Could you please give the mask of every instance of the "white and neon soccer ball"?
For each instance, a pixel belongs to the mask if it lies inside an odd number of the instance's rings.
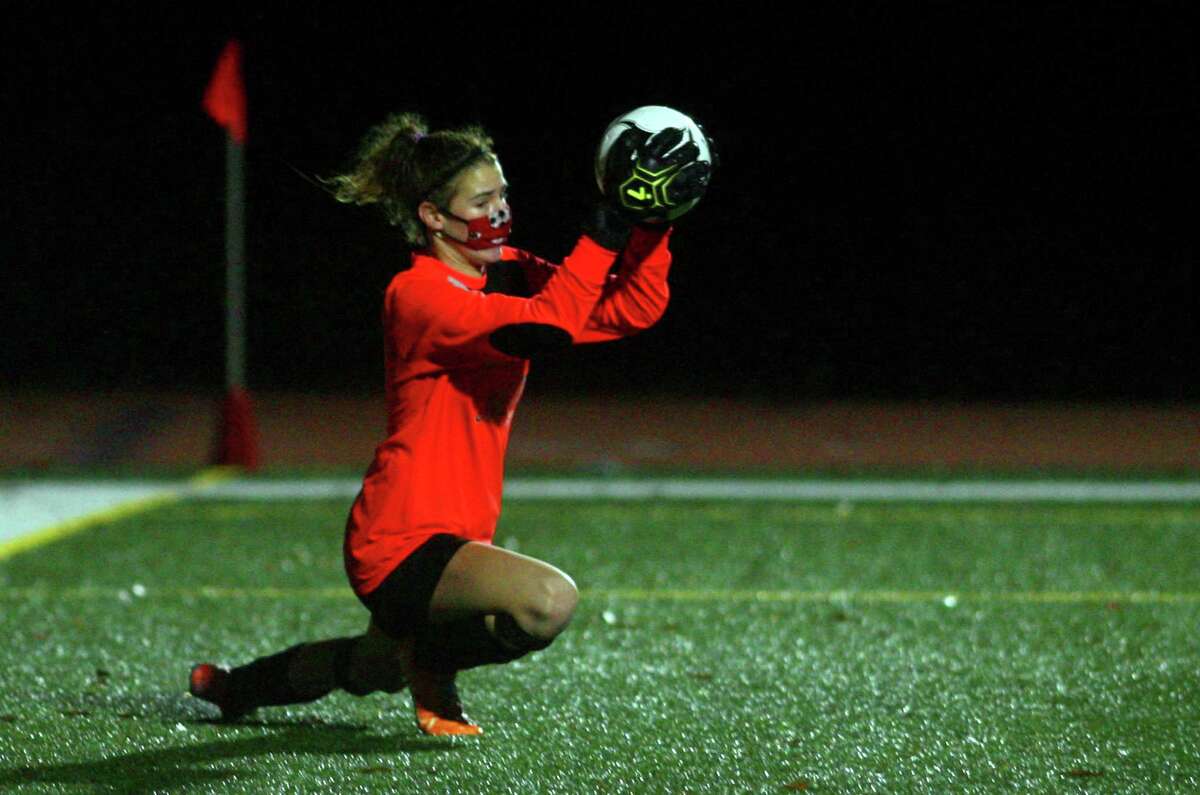
[[[614,119],[606,128],[597,151],[595,161],[595,176],[601,192],[605,191],[605,165],[611,146],[626,129],[634,128],[650,136],[664,129],[672,127],[684,129],[685,135],[678,146],[682,146],[691,141],[700,150],[697,159],[712,165],[713,159],[707,136],[696,122],[688,115],[667,106],[649,105],[636,108]],[[673,221],[689,211],[699,202],[701,197],[679,204],[672,204],[669,194],[669,186],[679,169],[671,169],[655,174],[638,168],[633,175],[620,186],[622,204],[641,213],[661,208],[663,217]]]

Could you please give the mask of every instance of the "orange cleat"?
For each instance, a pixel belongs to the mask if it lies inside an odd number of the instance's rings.
[[[470,736],[481,735],[483,732],[482,728],[470,721],[461,711],[457,713],[457,717],[442,716],[414,702],[418,728],[425,734],[433,736]]]
[[[410,690],[413,696],[417,726],[424,734],[435,736],[470,736],[483,734],[483,730],[463,713],[454,680],[454,674],[442,675],[426,671],[410,670]]]
[[[192,668],[189,677],[189,691],[191,695],[215,705],[220,709],[222,720],[231,721],[245,716],[251,709],[235,702],[230,691],[230,671],[208,663],[200,663]]]

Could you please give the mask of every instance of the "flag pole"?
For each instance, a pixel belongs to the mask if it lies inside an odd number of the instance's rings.
[[[230,40],[222,51],[204,97],[204,109],[226,130],[226,306],[225,397],[222,405],[216,461],[220,464],[255,469],[259,463],[257,429],[247,387],[246,349],[245,156],[247,133],[246,97],[241,72],[241,45],[235,40]]]
[[[246,389],[245,302],[245,166],[244,147],[228,134],[226,140],[226,372],[226,390]]]

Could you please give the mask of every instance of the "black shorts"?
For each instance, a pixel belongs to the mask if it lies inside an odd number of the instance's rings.
[[[437,534],[432,536],[399,564],[374,591],[359,597],[370,612],[376,626],[394,638],[401,638],[413,633],[427,622],[432,595],[443,572],[452,557],[468,540],[451,534]]]

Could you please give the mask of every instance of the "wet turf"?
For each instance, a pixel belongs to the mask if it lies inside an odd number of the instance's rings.
[[[437,740],[417,734],[406,697],[336,695],[313,705],[262,711],[244,725],[213,725],[210,711],[183,693],[189,663],[206,658],[236,663],[299,641],[356,632],[366,619],[341,575],[340,534],[347,504],[339,501],[179,503],[0,561],[0,790],[48,791],[790,792],[1180,792],[1200,789],[1200,545],[1200,506],[904,505],[701,503],[509,502],[496,541],[555,563],[576,577],[584,596],[574,623],[551,649],[508,666],[464,673],[460,685],[470,714],[488,730],[481,740]]]

